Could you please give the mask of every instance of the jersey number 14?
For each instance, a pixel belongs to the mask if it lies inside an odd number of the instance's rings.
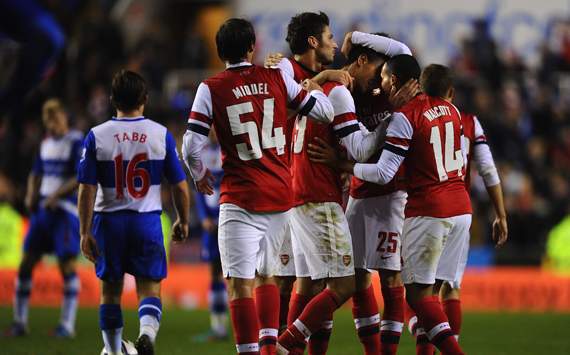
[[[462,176],[463,160],[461,149],[455,151],[454,132],[453,122],[445,122],[445,156],[443,156],[442,141],[439,127],[437,126],[432,127],[431,131],[430,142],[432,144],[436,166],[439,177],[439,181],[444,181],[448,180],[448,173],[450,172],[457,171],[457,176]]]

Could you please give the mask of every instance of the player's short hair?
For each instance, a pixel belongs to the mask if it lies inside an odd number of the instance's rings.
[[[418,62],[413,56],[405,54],[400,54],[402,55],[397,55],[389,59],[386,63],[387,70],[392,74],[396,76],[398,80],[402,85],[406,83],[409,79],[414,79],[418,80],[421,74],[421,70]]]
[[[420,79],[420,83],[422,91],[429,96],[440,97],[445,97],[450,89],[453,87],[454,81],[453,74],[450,68],[446,66],[438,64],[431,64],[423,69]]]
[[[361,45],[353,44],[347,56],[347,62],[344,64],[348,65],[351,64],[357,60],[359,56],[363,54],[366,55],[367,59],[372,62],[379,60],[387,61],[389,58],[388,56],[382,53],[376,51],[368,47]],[[382,32],[378,32],[372,34],[385,37],[390,38],[388,34]]]
[[[217,51],[219,58],[223,61],[227,61],[231,64],[239,63],[247,57],[247,54],[255,44],[256,40],[255,32],[252,24],[247,20],[239,18],[231,18],[223,23],[216,34],[216,39]]]
[[[135,72],[123,69],[116,74],[115,75],[112,81],[111,96],[111,101],[113,105],[117,110],[125,112],[136,110],[142,105],[146,103],[148,92],[146,82],[142,76]]]
[[[42,106],[42,114],[47,117],[53,117],[54,114],[62,112],[65,112],[65,109],[60,99],[56,98],[51,98],[47,100],[46,100]]]
[[[287,28],[287,35],[286,40],[289,44],[290,49],[292,53],[300,55],[305,53],[309,48],[308,39],[311,35],[320,41],[322,41],[322,34],[326,26],[329,26],[329,17],[323,12],[316,13],[310,12],[303,12],[292,17]]]

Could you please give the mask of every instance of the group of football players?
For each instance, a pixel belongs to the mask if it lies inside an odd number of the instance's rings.
[[[453,76],[449,68],[433,63],[422,70],[408,47],[384,34],[347,32],[340,51],[347,61],[341,70],[328,69],[338,49],[326,14],[307,12],[292,17],[286,35],[292,57],[270,56],[264,67],[252,64],[256,39],[253,25],[245,19],[229,18],[216,33],[217,55],[227,64],[224,71],[202,82],[196,93],[182,147],[182,156],[199,193],[212,195],[214,177],[203,157],[213,127],[221,148],[223,176],[221,180],[217,232],[223,278],[227,280],[230,313],[238,354],[304,354],[323,354],[327,351],[334,311],[351,298],[355,326],[365,354],[396,354],[407,314],[411,331],[417,338],[417,354],[434,354],[434,345],[444,354],[464,354],[458,343],[461,320],[459,289],[467,259],[472,211],[469,196],[469,162],[473,161],[484,181],[496,211],[492,235],[498,246],[507,240],[507,223],[499,177],[481,125],[474,116],[462,113],[453,104]],[[78,150],[76,133],[68,131],[66,123],[52,129],[52,138],[43,142],[39,160],[30,179],[29,207],[42,206],[32,223],[29,239],[55,227],[55,220],[74,221],[67,216],[79,213],[80,250],[94,264],[102,285],[100,324],[105,346],[103,354],[120,354],[126,345],[122,340],[123,319],[120,304],[124,272],[135,275],[139,300],[140,333],[135,345],[139,354],[152,354],[162,315],[160,283],[166,276],[166,261],[160,221],[160,186],[163,176],[171,183],[177,219],[172,228],[174,240],[182,240],[188,235],[189,191],[173,137],[164,126],[142,116],[148,96],[145,80],[134,72],[122,71],[113,78],[111,100],[117,112],[116,117],[91,129]],[[74,266],[72,228],[52,233],[60,238],[51,245],[30,242],[18,276],[13,333],[25,333],[31,270],[43,252],[55,248],[60,258],[68,305],[64,307],[60,332],[69,335],[73,330],[79,285]],[[381,318],[371,276],[375,269],[379,273],[384,306]],[[64,112],[58,102],[50,103],[44,117],[57,117]],[[63,199],[79,184],[77,208]],[[351,175],[349,197],[344,188]]]

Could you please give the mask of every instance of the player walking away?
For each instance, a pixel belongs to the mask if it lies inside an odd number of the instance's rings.
[[[208,297],[210,316],[210,332],[204,337],[202,334],[197,340],[225,340],[228,337],[227,328],[228,297],[221,267],[220,257],[218,243],[218,229],[220,186],[223,175],[221,155],[221,149],[214,131],[210,131],[209,140],[203,151],[203,160],[206,167],[212,174],[214,178],[212,185],[214,194],[210,195],[199,193],[195,194],[196,210],[202,225],[202,259],[210,263],[211,277],[210,291]]]
[[[218,55],[226,64],[227,69],[200,84],[196,95],[184,140],[184,157],[200,192],[212,195],[211,174],[202,161],[202,151],[212,124],[219,139],[222,151],[224,175],[221,186],[219,226],[219,243],[223,274],[229,281],[230,310],[238,354],[275,353],[279,316],[279,293],[272,276],[277,266],[278,252],[283,240],[283,229],[288,222],[290,209],[293,203],[291,194],[292,184],[288,161],[290,147],[286,143],[287,107],[328,124],[333,118],[333,110],[329,100],[320,90],[306,91],[292,79],[277,69],[262,68],[251,64],[255,43],[255,32],[250,22],[236,18],[225,21],[216,35]],[[253,298],[253,289],[256,276],[258,288],[254,291],[258,300],[256,308]],[[308,89],[320,89],[317,85],[310,82]]]
[[[495,209],[496,217],[493,223],[493,228],[492,236],[497,246],[503,245],[508,237],[508,231],[506,215],[501,185],[498,173],[482,127],[476,116],[462,112],[461,116],[464,134],[462,138],[464,159],[467,163],[466,167],[465,184],[468,192],[470,188],[470,169],[473,162],[486,187],[487,191]],[[455,337],[459,338],[462,319],[460,296],[460,287],[464,269],[466,265],[469,245],[469,237],[465,237],[465,250],[462,254],[461,266],[456,280],[443,282],[440,293],[444,311],[448,317],[451,329]],[[430,96],[441,97],[452,103],[454,96],[454,91],[452,74],[449,69],[441,65],[433,64],[424,68],[420,80],[423,92]],[[415,314],[410,320],[409,327],[411,332],[416,329],[417,318]],[[426,343],[427,352],[433,353],[433,345]]]
[[[461,120],[459,112],[453,105],[442,98],[420,94],[394,113],[387,129],[386,144],[377,164],[357,164],[344,160],[338,165],[341,170],[351,172],[362,180],[383,184],[392,180],[401,165],[405,160],[408,198],[402,235],[402,278],[406,288],[406,299],[418,316],[418,334],[423,334],[445,354],[463,354],[450,328],[448,320],[434,291],[434,283],[455,280],[460,271],[462,255],[471,219],[471,208],[463,180],[463,157],[461,149]],[[420,69],[416,60],[410,55],[398,55],[389,60],[382,69],[382,86],[384,90],[399,86],[410,78],[420,78]]]
[[[73,337],[77,308],[77,298],[80,286],[80,282],[76,272],[76,260],[79,253],[79,224],[76,205],[76,191],[77,185],[76,172],[80,156],[83,136],[81,132],[69,129],[67,115],[61,102],[56,99],[50,99],[44,103],[42,110],[42,119],[47,135],[40,145],[40,150],[29,176],[25,204],[31,214],[30,227],[24,243],[24,254],[18,272],[14,305],[14,322],[5,335],[12,336],[20,336],[28,333],[28,321],[29,299],[32,287],[32,270],[45,253],[53,253],[57,256],[60,271],[64,280],[63,299],[60,322],[54,332],[55,337]]]
[[[120,354],[123,324],[120,302],[122,292],[124,272],[135,276],[139,301],[140,334],[135,344],[139,354],[152,354],[162,315],[162,305],[160,297],[160,286],[167,273],[167,268],[160,216],[161,212],[160,185],[163,175],[172,185],[171,190],[178,217],[172,227],[173,239],[180,240],[186,238],[188,231],[189,205],[189,190],[176,150],[176,143],[165,127],[143,116],[144,107],[148,98],[146,84],[141,76],[133,72],[122,70],[113,78],[111,99],[118,116],[91,129],[86,138],[78,176],[80,185],[78,202],[80,219],[81,249],[86,258],[95,263],[97,277],[101,279],[102,289],[101,304],[99,310],[100,325],[107,354]]]

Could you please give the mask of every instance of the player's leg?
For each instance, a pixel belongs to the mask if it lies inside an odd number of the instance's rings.
[[[406,299],[408,303],[416,313],[418,318],[417,336],[419,340],[425,334],[429,340],[443,352],[447,354],[459,354],[463,353],[452,333],[446,316],[442,309],[438,296],[434,296],[434,285],[444,249],[449,243],[450,233],[455,223],[454,218],[446,218],[414,217],[406,219],[403,230],[402,247],[402,256],[403,262],[402,275],[406,288]]]
[[[301,314],[279,339],[279,347],[281,352],[300,353],[306,339],[323,327],[323,323],[332,319],[333,312],[349,298],[354,294],[354,272],[352,246],[347,222],[341,207],[335,203],[309,203],[293,209],[293,219],[292,228],[294,240],[300,242],[306,251],[307,261],[311,274],[312,279],[328,279],[327,288],[314,297],[307,305]],[[323,215],[326,219],[323,223]]]
[[[224,339],[228,336],[227,329],[228,297],[225,283],[222,271],[219,251],[217,230],[211,234],[204,232],[206,234],[206,244],[208,251],[211,279],[210,289],[208,297],[210,313],[211,336],[212,334],[215,339]]]
[[[295,301],[292,298],[293,289],[296,278],[295,269],[295,264],[292,245],[290,227],[285,227],[284,232],[283,243],[279,251],[279,261],[277,270],[275,274],[275,281],[279,290],[280,299],[279,330],[280,335],[288,326],[287,322],[290,303]]]
[[[107,354],[121,354],[123,324],[123,317],[120,303],[123,286],[123,281],[107,281],[101,280],[101,303],[99,309],[99,323],[104,343],[105,350]]]
[[[23,258],[20,264],[15,284],[15,292],[13,306],[13,323],[6,332],[6,336],[21,336],[27,334],[28,330],[29,298],[30,298],[32,283],[32,272],[34,267],[43,256],[39,253],[29,251],[31,252],[24,252]]]
[[[75,324],[78,302],[78,296],[80,288],[80,281],[77,275],[76,269],[77,257],[80,251],[79,243],[80,239],[79,232],[79,223],[77,214],[62,210],[57,210],[57,220],[54,224],[54,249],[58,259],[58,264],[64,283],[60,322],[58,326],[55,330],[55,335],[61,337],[73,337],[75,330]]]
[[[400,273],[400,271],[384,269],[379,270],[381,285],[381,290],[384,302],[384,308],[381,323],[380,338],[381,336],[381,354],[396,354],[404,325],[405,292]]]
[[[447,316],[452,330],[457,340],[459,340],[460,333],[462,321],[462,313],[460,297],[460,287],[453,287],[452,283],[446,282],[442,285],[440,292],[444,311]]]
[[[76,271],[77,258],[74,256],[59,257],[59,268],[64,282],[63,293],[63,299],[61,309],[60,323],[56,329],[55,335],[61,337],[72,337],[75,332],[75,324],[78,305],[78,297],[80,289],[80,281]]]
[[[137,276],[136,280],[137,294],[139,302],[138,315],[139,313],[139,335],[135,344],[138,354],[143,355],[154,355],[154,345],[160,326],[162,315],[162,304],[160,296],[161,284],[160,280],[155,280]]]
[[[233,204],[224,203],[220,207],[218,238],[223,275],[228,281],[228,293],[230,300],[230,312],[237,352],[241,354],[257,354],[259,350],[259,326],[256,307],[253,297],[256,271],[261,243],[269,227],[273,214],[261,214],[251,213]],[[279,297],[277,291],[276,324],[274,329],[278,329],[278,315]],[[272,256],[274,262],[277,255]]]
[[[357,268],[355,271],[355,292],[352,298],[352,311],[354,322],[359,340],[363,346],[364,354],[380,354],[380,317],[377,300],[375,296],[372,281],[371,273],[367,270],[363,268]]]

